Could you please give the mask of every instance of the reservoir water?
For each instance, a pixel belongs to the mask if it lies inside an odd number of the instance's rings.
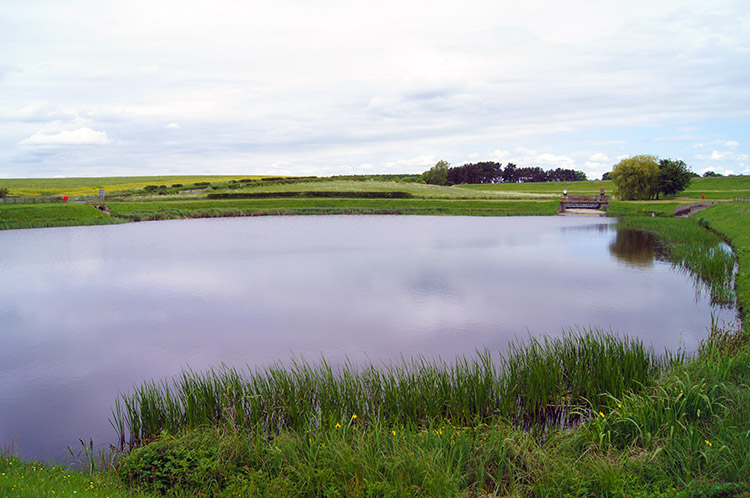
[[[187,367],[200,371],[222,363],[236,367],[260,366],[301,356],[313,361],[323,355],[333,365],[348,359],[378,363],[416,355],[449,359],[485,348],[500,352],[516,338],[545,334],[555,336],[575,327],[596,327],[638,337],[657,350],[695,349],[711,324],[711,311],[731,321],[734,311],[713,309],[707,297],[696,291],[691,277],[658,258],[652,240],[642,234],[618,230],[611,220],[585,217],[500,218],[380,216],[313,216],[190,220],[0,232],[0,442],[16,446],[21,457],[62,458],[67,447],[79,448],[79,437],[105,447],[116,438],[108,420],[117,395],[145,379],[171,378]]]

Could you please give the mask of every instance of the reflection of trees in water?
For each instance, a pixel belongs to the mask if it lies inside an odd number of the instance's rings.
[[[610,253],[618,259],[628,265],[644,268],[652,267],[654,260],[657,255],[657,246],[655,237],[651,234],[645,232],[623,228],[618,228],[615,240],[609,245]]]

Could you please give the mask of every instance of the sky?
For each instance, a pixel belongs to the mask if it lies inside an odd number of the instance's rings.
[[[0,178],[213,174],[312,175],[421,173],[443,159],[454,165],[483,161],[584,171],[590,179],[599,178],[623,158],[642,153],[683,160],[697,173],[750,174],[750,4],[745,0],[569,0],[561,3],[544,0],[312,0],[179,0],[0,0]]]

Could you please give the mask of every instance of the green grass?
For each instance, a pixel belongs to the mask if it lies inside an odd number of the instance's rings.
[[[612,217],[649,217],[653,216],[662,217],[675,217],[675,207],[689,203],[685,201],[611,201],[607,212],[607,216]]]
[[[583,181],[581,182],[552,182],[530,183],[507,183],[476,185],[458,185],[451,188],[480,191],[502,193],[521,193],[553,196],[559,199],[563,194],[563,190],[567,189],[569,195],[598,195],[603,187],[606,195],[611,195],[614,188],[612,181]]]
[[[739,308],[746,328],[750,334],[750,203],[744,202],[742,203],[722,203],[702,211],[696,215],[703,224],[723,235],[733,248],[739,263],[739,269],[735,281],[735,287]]]
[[[113,472],[98,472],[91,475],[72,469],[68,465],[46,464],[30,461],[24,461],[16,457],[9,450],[0,451],[0,497],[26,497],[31,498],[65,496],[72,497],[88,496],[93,497],[109,498],[144,497],[153,495],[139,493],[123,484]]]
[[[750,176],[736,176],[734,177],[720,177],[698,178],[693,179],[690,186],[683,192],[679,196],[693,200],[700,200],[705,193],[705,200],[731,200],[736,197],[750,197]]]
[[[494,192],[519,192],[539,194],[553,194],[558,196],[562,195],[563,189],[567,189],[570,195],[598,195],[602,187],[607,195],[611,195],[614,189],[612,181],[586,181],[584,182],[567,182],[508,184],[474,185],[463,185],[452,188],[458,188]],[[689,187],[677,196],[677,200],[692,201],[700,200],[705,193],[706,200],[731,200],[735,197],[750,197],[750,176],[693,178]]]
[[[531,201],[515,200],[511,201],[447,199],[364,199],[330,198],[298,198],[280,198],[229,200],[219,199],[214,200],[115,202],[106,203],[114,216],[131,220],[173,219],[199,217],[304,214],[392,214],[447,215],[510,216],[523,215],[551,215],[556,212],[558,203],[554,201]]]
[[[523,191],[499,191],[463,188],[463,186],[447,187],[417,183],[369,180],[365,181],[347,180],[319,180],[314,182],[273,184],[262,184],[249,186],[242,188],[227,190],[233,192],[261,192],[306,191],[327,191],[350,192],[374,191],[378,192],[391,191],[402,191],[407,192],[415,197],[427,199],[511,199],[530,200],[551,199],[550,195]]]
[[[103,212],[87,204],[72,203],[61,203],[29,204],[20,204],[0,205],[0,229],[34,228],[62,226],[109,224],[125,221],[108,216]]]

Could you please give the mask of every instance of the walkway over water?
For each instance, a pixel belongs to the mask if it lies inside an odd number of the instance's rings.
[[[557,214],[562,214],[571,209],[601,210],[606,211],[609,206],[610,196],[605,196],[603,190],[599,195],[589,196],[569,196],[565,193],[561,199]]]

